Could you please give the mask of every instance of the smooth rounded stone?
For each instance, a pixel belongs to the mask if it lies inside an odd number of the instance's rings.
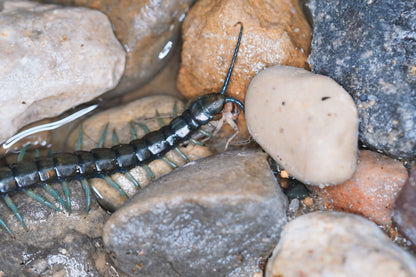
[[[244,152],[230,151],[197,161],[179,169],[159,179],[143,189],[127,202],[124,206],[111,216],[104,227],[103,240],[116,265],[127,274],[141,276],[248,276],[256,272],[260,272],[257,263],[260,258],[266,258],[277,242],[282,227],[286,222],[286,213],[287,201],[276,181],[268,165],[266,155],[262,152],[249,150]]]
[[[153,78],[168,62],[172,52],[180,46],[180,27],[190,7],[195,0],[179,0],[161,1],[143,0],[139,1],[131,0],[118,1],[108,0],[51,0],[55,3],[83,6],[99,10],[106,14],[114,25],[114,30],[117,37],[123,45],[127,53],[125,71],[119,85],[111,92],[109,96],[113,96],[132,91],[143,85]]]
[[[358,131],[358,119],[357,110],[352,99],[344,89],[328,77],[311,73],[303,69],[284,66],[273,66],[263,71],[253,79],[247,92],[245,105],[246,109],[245,114],[250,134],[262,148],[294,177],[306,184],[315,185],[332,185],[342,183],[352,176],[356,166]]]
[[[2,253],[0,257],[0,271],[6,276],[63,276],[67,273],[71,276],[115,276],[110,274],[114,270],[114,266],[109,258],[105,253],[101,237],[104,222],[110,217],[98,205],[93,199],[90,212],[85,214],[85,195],[79,181],[73,181],[68,183],[71,191],[72,207],[71,213],[55,211],[30,198],[26,194],[21,192],[10,195],[17,206],[28,229],[25,230],[3,201],[0,201],[0,215],[6,222],[12,233],[12,237],[0,226],[0,243],[2,247]],[[58,207],[62,208],[55,200],[40,187],[35,187],[33,191],[42,195]],[[53,188],[63,195],[60,184],[52,184]]]
[[[30,2],[13,2],[5,1],[0,16],[1,35],[0,48],[0,65],[1,101],[0,117],[2,121],[0,137],[0,141],[5,140],[24,125],[43,118],[56,116],[68,109],[81,103],[89,101],[102,93],[115,87],[123,73],[125,61],[125,52],[113,33],[111,25],[107,17],[100,12],[84,8],[74,8],[46,5]]]
[[[398,197],[395,202],[393,212],[392,219],[394,223],[398,228],[398,230],[408,238],[412,243],[411,247],[416,251],[416,205],[415,207],[416,199],[416,169],[411,172],[409,179],[406,182]]]
[[[353,97],[358,107],[360,119],[360,140],[365,144],[396,158],[405,158],[410,159],[416,157],[416,41],[414,37],[416,30],[416,1],[408,1],[385,0],[377,1],[324,1],[310,0],[309,5],[314,26],[310,61],[312,72],[329,76],[335,80],[347,90]]]
[[[82,150],[90,150],[97,147],[104,131],[107,125],[108,130],[103,146],[110,147],[113,145],[113,133],[117,134],[119,143],[128,143],[133,139],[131,133],[131,124],[132,122],[137,134],[137,138],[144,136],[145,132],[142,128],[135,123],[143,124],[151,131],[160,129],[160,118],[166,126],[174,116],[175,108],[178,115],[185,109],[183,102],[174,97],[165,95],[155,95],[141,98],[123,106],[112,108],[96,114],[83,121],[73,129],[66,143],[66,149],[70,151],[75,150],[80,130],[80,125],[82,125],[83,131],[83,137]],[[105,180],[100,178],[94,178],[89,182],[99,193],[105,199],[106,207],[112,208],[108,210],[115,210],[122,205],[127,198],[116,191],[113,187],[109,186]],[[178,147],[181,152],[191,161],[213,154],[208,147],[190,144]],[[112,179],[126,192],[128,196],[132,196],[138,189],[129,181],[125,174],[119,173],[111,175]],[[161,159],[157,159],[147,165],[153,173],[155,179],[172,171],[172,167]],[[141,187],[145,186],[152,180],[144,167],[138,166],[129,171],[132,177],[138,181]],[[174,163],[179,167],[183,166],[186,162],[174,149],[164,156]]]
[[[411,255],[396,245],[373,223],[359,216],[344,213],[330,212],[316,212],[301,216],[290,222],[284,227],[280,240],[267,264],[265,277],[280,276],[416,276],[416,259]]]
[[[199,96],[204,93],[220,91],[232,59],[240,28],[237,22],[243,22],[244,28],[240,48],[227,94],[244,102],[245,94],[251,80],[255,75],[265,68],[277,64],[289,65],[299,67],[304,67],[310,51],[311,29],[301,9],[297,0],[280,1],[276,0],[247,1],[242,0],[200,0],[193,5],[184,21],[182,28],[183,43],[180,69],[178,74],[177,87],[184,96],[191,99]],[[243,114],[237,119],[241,134],[247,133]]]
[[[317,187],[313,188],[315,194],[328,203],[336,210],[359,214],[381,225],[391,225],[392,210],[396,199],[404,186],[408,176],[407,170],[401,162],[378,153],[366,150],[361,150],[358,159],[357,168],[352,177],[345,182],[336,186],[321,188]]]

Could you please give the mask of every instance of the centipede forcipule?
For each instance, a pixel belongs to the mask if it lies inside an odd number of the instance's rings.
[[[72,153],[57,153],[47,156],[36,157],[31,161],[20,161],[5,167],[0,167],[0,196],[7,197],[8,193],[30,189],[38,184],[66,181],[74,179],[81,179],[98,177],[118,172],[125,172],[136,166],[147,164],[168,152],[187,140],[204,125],[215,119],[223,110],[226,103],[233,103],[237,105],[244,111],[244,105],[238,100],[225,94],[229,84],[240,45],[244,25],[240,22],[241,27],[233,56],[223,85],[219,93],[212,93],[203,95],[192,102],[187,110],[175,118],[167,125],[127,144],[117,144],[110,148],[96,148],[89,151],[76,151]]]

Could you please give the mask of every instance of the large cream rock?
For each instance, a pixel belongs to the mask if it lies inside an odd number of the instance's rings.
[[[5,1],[0,16],[0,142],[11,136],[20,128],[32,122],[45,118],[54,117],[74,106],[91,100],[116,86],[124,70],[125,60],[125,51],[114,35],[111,24],[107,17],[101,12],[85,8],[67,7],[41,4],[27,1]]]
[[[258,144],[293,176],[306,184],[317,185],[332,185],[342,183],[352,176],[356,165],[358,130],[358,118],[356,106],[347,92],[333,80],[327,77],[311,73],[303,69],[285,66],[274,66],[263,71],[254,78],[248,89],[246,97],[246,118],[249,131]]]

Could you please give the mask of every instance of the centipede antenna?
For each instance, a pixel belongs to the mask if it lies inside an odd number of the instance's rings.
[[[185,162],[186,163],[190,162],[189,158],[177,147],[173,149],[175,150],[175,151]]]
[[[11,230],[10,230],[5,222],[1,217],[0,219],[0,224],[10,235],[12,234]]]
[[[136,188],[141,189],[141,186],[139,182],[132,176],[130,172],[126,171],[124,174],[128,179]]]
[[[27,227],[23,220],[23,218],[20,213],[17,207],[13,201],[8,194],[6,194],[2,196],[6,204],[11,210],[21,224],[26,231],[27,229]]]
[[[81,178],[81,184],[84,190],[86,198],[86,213],[88,214],[90,210],[91,204],[91,190],[90,186],[88,182],[84,177],[82,180]]]
[[[219,93],[223,95],[225,95],[228,87],[229,81],[230,81],[234,66],[237,56],[241,40],[243,29],[243,24],[240,22],[236,23],[241,25],[241,26],[239,35],[237,43],[235,48],[234,53],[231,64],[228,71],[227,75],[222,88],[220,92]]]
[[[33,190],[29,189],[25,189],[24,192],[31,198],[48,207],[57,211],[61,212],[61,209],[58,207],[57,207],[40,195],[34,192]]]
[[[107,123],[104,129],[98,144],[97,147],[103,147],[107,133],[108,129],[109,123]]]
[[[127,198],[128,198],[128,196],[126,192],[110,177],[106,175],[106,176],[101,177],[108,183],[108,184],[114,188],[123,196]]]
[[[67,213],[71,213],[71,193],[70,191],[68,182],[64,180],[64,181],[61,182],[66,202],[66,210],[69,212]]]
[[[230,102],[238,105],[243,112],[245,111],[245,108],[243,103],[236,99],[231,97],[226,96],[225,98],[225,102],[227,103]]]

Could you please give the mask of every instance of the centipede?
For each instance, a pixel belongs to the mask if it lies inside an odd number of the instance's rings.
[[[196,98],[182,114],[172,119],[170,123],[155,131],[149,132],[141,138],[134,139],[127,144],[117,144],[107,148],[103,147],[95,148],[89,151],[79,150],[72,152],[53,153],[49,155],[36,157],[29,161],[20,160],[7,166],[0,167],[0,195],[24,227],[26,228],[16,206],[11,199],[9,194],[23,191],[30,194],[32,188],[42,183],[51,195],[57,195],[48,184],[59,182],[67,184],[68,181],[76,179],[80,180],[87,194],[91,192],[85,179],[94,178],[103,178],[117,172],[124,173],[137,166],[145,166],[154,160],[162,158],[167,152],[176,148],[181,144],[188,140],[205,125],[216,119],[223,111],[226,103],[236,104],[244,113],[244,106],[242,102],[226,94],[237,57],[243,32],[243,24],[239,21],[240,30],[230,65],[220,92],[206,94]],[[0,218],[0,225],[10,233],[11,233],[4,220]],[[65,204],[63,200],[56,196],[61,203]],[[37,201],[48,203],[42,198]]]

